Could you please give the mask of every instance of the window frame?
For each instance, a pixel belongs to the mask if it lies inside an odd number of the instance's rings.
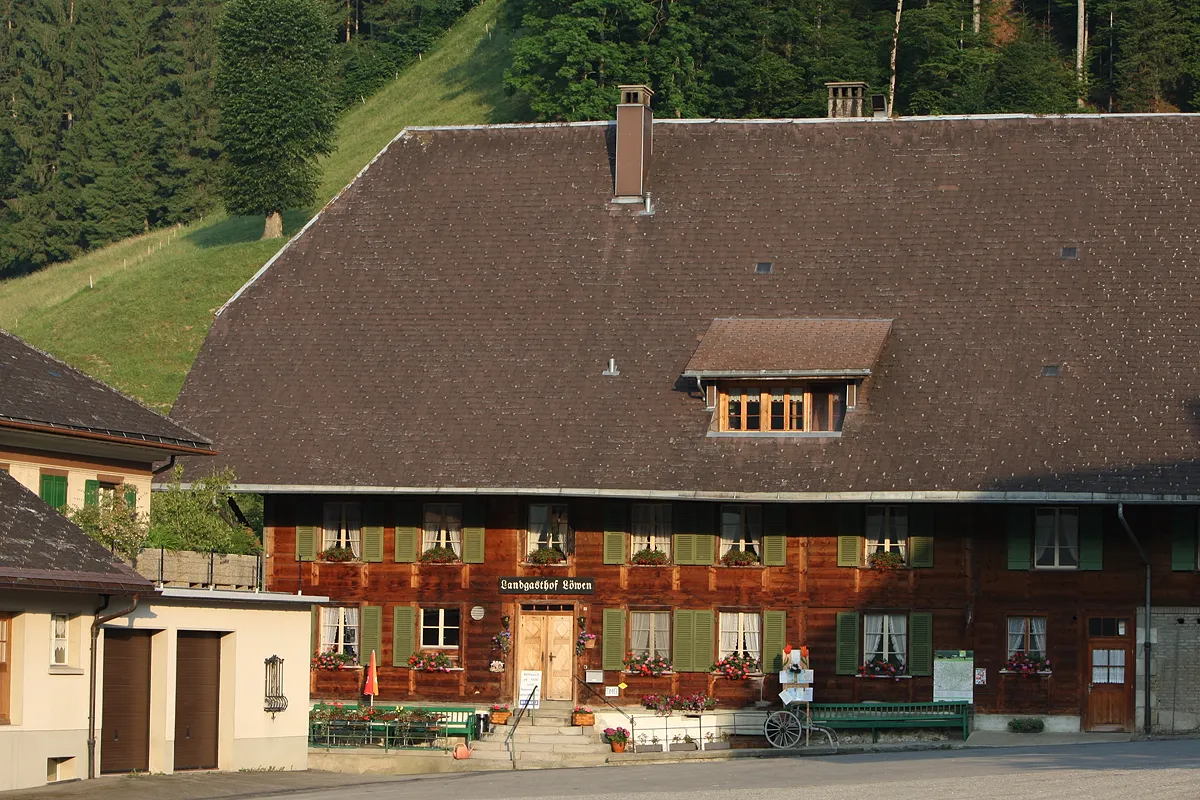
[[[462,639],[462,617],[461,608],[454,606],[419,607],[419,650],[456,651],[460,650]],[[429,629],[437,632],[438,644],[425,645],[425,633]],[[437,612],[437,625],[426,625],[425,616],[427,612]],[[458,642],[454,644],[446,644],[445,635],[448,630],[455,631]],[[458,615],[457,625],[446,625],[446,615],[448,611]]]
[[[754,503],[730,503],[721,505],[719,511],[720,515],[719,546],[718,560],[735,549],[744,552],[753,552],[758,558],[758,563],[762,564],[763,512],[763,505]],[[737,538],[727,537],[725,515],[736,508],[739,514]],[[755,521],[750,518],[756,516],[757,532],[751,527]]]
[[[565,556],[569,555],[567,543],[570,535],[569,503],[529,503],[527,510],[526,539],[526,556],[543,547],[560,552]],[[546,508],[544,536],[547,544],[541,545],[543,531],[534,529],[534,508]]]
[[[909,561],[909,521],[908,506],[901,504],[890,504],[888,505],[871,505],[866,508],[863,533],[864,545],[863,564],[869,564],[870,555],[876,552],[898,552],[906,566]],[[902,538],[892,538],[897,510],[902,512],[904,519],[904,534]],[[878,538],[872,538],[872,519],[877,511],[882,517]]]
[[[13,651],[14,643],[14,615],[8,612],[0,612],[0,724],[11,724],[11,676],[14,659]]]
[[[842,432],[846,413],[850,408],[851,383],[839,381],[791,381],[760,384],[732,382],[717,384],[717,432],[741,434],[833,434]],[[822,396],[827,398],[824,412],[830,422],[829,427],[817,427],[816,402]],[[780,417],[782,427],[774,427],[774,403],[778,398],[782,404]],[[753,416],[750,411],[752,404],[758,408],[757,427],[749,427]],[[738,422],[736,427],[730,424],[735,416]],[[837,407],[839,397],[841,402],[840,416]]]
[[[1081,552],[1080,539],[1080,510],[1078,506],[1035,506],[1034,511],[1032,569],[1037,570],[1060,571],[1080,571]],[[1039,519],[1047,516],[1047,512],[1053,515],[1052,546],[1054,554],[1054,564],[1039,564],[1039,554],[1044,548],[1039,542]],[[1062,540],[1066,534],[1062,529],[1062,519],[1066,513],[1074,517],[1073,545]],[[1073,547],[1075,564],[1060,564],[1063,551],[1069,552]]]
[[[461,562],[463,542],[463,507],[461,503],[424,503],[422,511],[422,538],[421,553],[426,552],[434,547],[449,547]],[[430,513],[436,513],[438,526],[437,531],[430,531]],[[456,521],[457,531],[451,524],[451,509],[457,509]]]
[[[716,615],[716,636],[717,657],[718,661],[730,655],[737,654],[748,654],[758,659],[760,664],[763,664],[763,613],[759,611],[747,611],[739,609],[732,610],[717,610]],[[726,614],[736,614],[738,618],[737,636],[742,648],[735,651],[727,650],[723,644],[723,635],[726,631],[724,624]],[[745,622],[750,615],[758,618],[758,634],[759,640],[757,653],[753,653],[744,647],[747,630]]]
[[[1030,657],[1048,658],[1048,616],[1038,614],[1011,614],[1006,616],[1006,661],[1014,656],[1016,652],[1021,652]],[[1033,636],[1038,635],[1033,632],[1032,620],[1042,620],[1044,631],[1040,634],[1043,639],[1043,646],[1041,650],[1032,649]],[[1013,633],[1012,624],[1014,620],[1023,620],[1022,647],[1014,648],[1012,642]]]
[[[658,550],[666,555],[669,561],[672,557],[673,515],[671,503],[632,503],[631,507],[630,544],[630,557],[644,549]],[[649,519],[639,522],[639,511],[649,512]],[[648,526],[644,535],[637,530],[642,523]]]
[[[890,663],[895,663],[907,674],[909,665],[911,633],[909,623],[909,615],[905,612],[883,611],[864,611],[861,615],[862,626],[861,641],[862,652],[860,662],[864,666],[870,663],[877,654]],[[904,651],[899,662],[888,659],[889,652],[895,653],[891,648],[891,641],[893,634],[891,630],[894,618],[903,620]],[[883,623],[881,627],[881,651],[868,651],[868,641],[867,637],[872,635],[869,631],[868,620],[873,617],[881,618]]]
[[[50,657],[49,666],[54,667],[72,667],[72,649],[71,645],[72,633],[72,615],[64,613],[52,612],[50,616]],[[62,661],[57,660],[58,648],[61,641],[63,657]],[[62,636],[58,636],[58,622],[62,620]]]
[[[357,606],[321,606],[320,618],[318,622],[320,630],[318,639],[321,653],[331,652],[343,654],[352,648],[352,655],[357,663],[361,663],[361,609]],[[326,630],[331,627],[337,627],[336,642],[326,642]],[[337,612],[337,619],[335,623],[326,622],[326,612]],[[355,621],[351,625],[346,622],[347,611],[354,611]],[[354,630],[354,642],[346,642],[346,630]]]
[[[672,662],[672,611],[659,609],[629,609],[629,639],[627,652],[635,657],[645,655],[651,657],[662,655],[668,662]],[[635,615],[646,615],[649,623],[647,629],[648,636],[646,650],[635,649],[633,644],[634,620]],[[659,629],[654,623],[656,616],[665,617],[666,643],[665,653],[655,648],[655,636]]]
[[[333,547],[349,548],[353,554],[353,561],[362,561],[362,503],[355,502],[329,501],[324,503],[323,510],[321,532],[321,547],[319,552],[323,552]],[[339,527],[332,537],[328,525],[330,521],[330,512],[335,506],[338,510]],[[347,513],[348,509],[353,509],[357,527],[351,531]]]

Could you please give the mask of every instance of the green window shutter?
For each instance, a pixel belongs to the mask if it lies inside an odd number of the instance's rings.
[[[696,558],[695,554],[696,546],[696,538],[694,534],[674,534],[673,539],[673,550],[672,557],[675,564],[680,565],[692,565],[696,564]]]
[[[772,673],[782,670],[782,650],[786,643],[786,622],[785,611],[765,611],[763,616],[762,637],[762,656],[764,673]]]
[[[315,654],[319,651],[320,645],[319,630],[320,632],[320,618],[321,608],[317,606],[313,606],[311,610],[310,635],[310,652]]]
[[[363,606],[360,612],[359,663],[365,666],[369,664],[371,651],[375,652],[377,665],[382,662],[382,606]]]
[[[836,674],[843,675],[852,675],[857,673],[859,662],[859,616],[857,612],[838,612],[836,618]]]
[[[1012,506],[1007,509],[1007,528],[1008,562],[1007,569],[1012,570],[1031,570],[1033,516],[1032,509],[1027,506]]]
[[[317,527],[310,525],[298,525],[296,528],[296,561],[315,561],[317,553]]]
[[[908,673],[914,676],[932,676],[933,658],[932,627],[932,614],[928,612],[914,612],[910,614],[909,627]]]
[[[485,559],[486,529],[485,510],[483,502],[473,502],[466,505],[463,511],[464,519],[462,554],[462,561],[469,564],[484,563]]]
[[[786,506],[775,504],[763,506],[763,538],[762,542],[763,556],[763,564],[769,566],[786,566],[787,531],[786,518]]]
[[[1099,506],[1084,506],[1079,509],[1079,570],[1084,571],[1102,571],[1103,539],[1103,509]]]
[[[409,658],[414,653],[416,638],[415,633],[416,611],[412,606],[395,606],[394,611],[393,642],[393,655],[392,662],[393,666],[407,666]]]
[[[602,670],[622,671],[625,651],[625,613],[623,609],[617,608],[603,609],[602,622]]]
[[[42,474],[40,478],[40,490],[39,494],[43,501],[56,509],[61,510],[66,506],[67,476],[51,475]]]
[[[862,506],[857,504],[839,506],[838,515],[837,567],[855,567],[861,565],[864,548],[863,539],[864,518],[865,512]]]
[[[908,565],[915,568],[930,568],[934,566],[933,555],[933,544],[934,540],[932,536],[910,536],[908,540]]]
[[[406,502],[398,505],[396,521],[395,542],[395,562],[400,563],[412,563],[417,561],[420,538],[421,516],[421,508],[417,503]]]
[[[379,502],[369,502],[363,505],[362,518],[363,525],[361,530],[362,542],[362,562],[379,563],[383,561],[383,548],[385,517],[384,505]]]
[[[930,568],[934,566],[933,556],[934,506],[929,504],[918,504],[908,506],[908,565],[915,568]]]
[[[1175,571],[1195,571],[1197,562],[1197,517],[1195,507],[1172,507],[1171,526],[1171,568]]]
[[[693,617],[694,621],[693,632],[693,651],[692,660],[694,672],[709,672],[715,660],[715,644],[716,636],[714,611],[696,610]]]
[[[603,538],[603,564],[624,564],[626,560],[626,544],[627,536],[626,525],[627,505],[622,502],[606,502],[604,513],[605,523]]]
[[[131,510],[136,511],[137,499],[137,492],[136,487],[128,486],[124,495],[124,500],[127,507]]]
[[[85,506],[97,506],[99,503],[99,480],[87,480],[85,483]]]
[[[695,672],[693,659],[694,651],[694,621],[695,611],[679,609],[675,611],[672,634],[672,664],[675,672]]]

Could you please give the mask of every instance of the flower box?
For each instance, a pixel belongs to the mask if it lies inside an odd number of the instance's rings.
[[[705,751],[714,750],[730,750],[730,743],[727,741],[711,741],[704,743],[703,748]]]
[[[663,748],[661,744],[637,744],[634,748],[634,753],[655,752],[663,752]]]
[[[511,716],[511,711],[491,711],[489,718],[492,724],[497,725],[506,725]]]
[[[694,751],[698,749],[696,742],[679,742],[677,743],[671,743],[669,747],[669,751]]]
[[[595,726],[595,717],[594,713],[580,712],[576,712],[572,714],[572,726]]]

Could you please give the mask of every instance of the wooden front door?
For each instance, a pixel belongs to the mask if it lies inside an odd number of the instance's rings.
[[[101,730],[101,748],[100,771],[105,773],[149,771],[150,665],[151,661],[150,632],[104,629],[103,716]]]
[[[179,632],[176,665],[176,705],[174,751],[174,770],[203,769],[216,769],[218,765],[218,724],[220,657],[220,634],[203,632]]]
[[[1086,651],[1085,673],[1086,699],[1084,729],[1090,731],[1120,731],[1129,732],[1133,730],[1134,702],[1133,685],[1135,673],[1132,655],[1132,642],[1127,634],[1122,636],[1089,636]],[[1097,618],[1088,621],[1091,628],[1096,628]]]
[[[574,651],[574,620],[570,614],[560,615],[525,613],[520,618],[519,634],[517,645],[517,659],[520,670],[536,670],[542,672],[542,700],[571,700],[573,695]]]

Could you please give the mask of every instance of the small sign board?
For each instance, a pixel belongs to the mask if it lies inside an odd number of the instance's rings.
[[[522,670],[520,674],[518,701],[519,706],[536,709],[540,707],[542,676],[542,672],[538,670]],[[532,699],[529,698],[532,693]]]
[[[813,700],[813,688],[809,686],[802,687],[794,686],[786,689],[779,694],[781,701],[786,705],[799,702],[807,702],[811,703]]]
[[[590,577],[513,577],[499,577],[499,594],[547,595],[592,595],[595,590],[595,579]]]
[[[604,675],[603,670],[589,670],[585,670],[585,682],[591,684],[602,684],[604,681]]]
[[[605,686],[605,697],[618,697],[621,689],[617,686]]]
[[[935,702],[973,702],[973,690],[978,674],[974,667],[973,651],[965,650],[939,650],[934,653],[933,698]]]
[[[975,668],[974,673],[974,684],[977,686],[982,686],[987,685],[987,668]]]
[[[812,669],[797,670],[785,669],[780,672],[780,680],[781,684],[810,684],[814,683],[814,674]]]

